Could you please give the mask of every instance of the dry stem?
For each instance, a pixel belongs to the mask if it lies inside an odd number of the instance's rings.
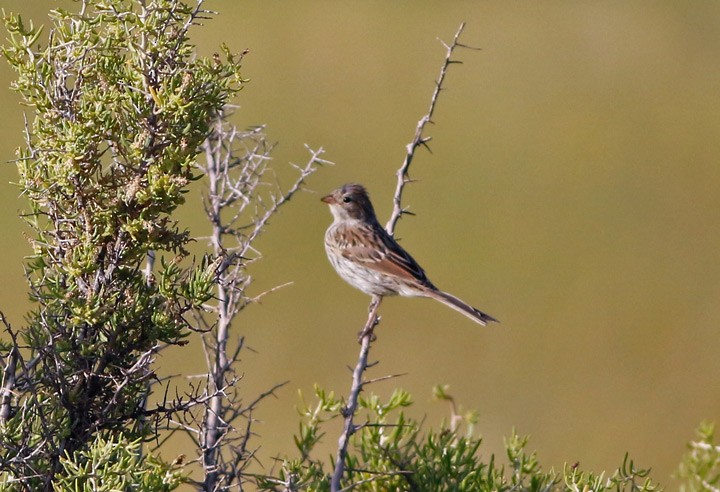
[[[280,186],[268,186],[267,180],[273,171],[268,167],[272,146],[267,143],[262,126],[243,132],[227,123],[225,115],[220,115],[204,147],[206,164],[203,169],[209,184],[205,201],[205,209],[212,226],[210,239],[216,271],[217,287],[215,301],[204,306],[206,313],[197,313],[196,320],[201,332],[208,367],[206,392],[211,395],[207,400],[202,420],[194,430],[202,454],[201,463],[205,476],[201,489],[208,492],[236,487],[242,488],[241,480],[244,470],[254,453],[248,446],[253,420],[252,413],[261,400],[273,394],[283,383],[272,388],[247,405],[243,405],[237,384],[241,377],[238,369],[240,352],[244,346],[244,337],[233,336],[233,322],[243,308],[264,294],[252,298],[247,296],[246,289],[252,280],[246,267],[261,256],[252,243],[264,232],[270,218],[301,189],[306,179],[316,171],[320,165],[330,163],[320,158],[324,150],[313,150],[306,146],[310,156],[305,166],[295,166],[299,175],[284,193]],[[229,345],[237,338],[237,347],[233,350]]]

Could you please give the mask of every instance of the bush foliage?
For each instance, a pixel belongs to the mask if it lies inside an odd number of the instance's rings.
[[[29,109],[25,147],[18,151],[19,186],[30,207],[24,217],[32,229],[32,254],[25,265],[34,307],[20,332],[11,332],[14,344],[4,347],[6,366],[0,468],[29,489],[40,490],[69,469],[61,460],[83,452],[100,432],[122,432],[130,441],[150,437],[152,430],[145,423],[148,417],[164,415],[166,408],[146,409],[148,383],[155,377],[150,364],[160,344],[183,344],[189,332],[186,315],[211,298],[217,266],[206,260],[182,267],[189,237],[172,216],[195,174],[195,159],[214,119],[242,85],[239,62],[226,49],[224,57],[203,58],[195,56],[187,31],[205,11],[171,0],[81,2],[78,12],[52,10],[47,42],[41,41],[42,29],[11,13],[3,18],[11,39],[2,52],[17,75],[13,86]],[[161,256],[160,269],[146,271],[144,263],[156,253]],[[18,395],[11,407],[9,394]]]
[[[481,439],[473,434],[477,416],[472,412],[462,415],[456,414],[454,402],[444,387],[436,387],[434,393],[436,398],[453,402],[450,421],[436,429],[426,429],[423,423],[409,417],[405,411],[412,405],[411,395],[402,390],[395,390],[386,402],[372,394],[359,400],[361,411],[358,415],[364,423],[352,438],[342,490],[377,492],[393,490],[438,492],[465,491],[531,492],[550,491],[653,491],[659,488],[649,477],[649,470],[640,469],[626,456],[621,466],[610,476],[583,471],[577,465],[567,466],[560,472],[542,469],[536,453],[527,451],[529,438],[512,432],[505,442],[506,455],[501,459],[491,455],[484,459],[481,452]],[[261,490],[329,491],[332,460],[325,461],[313,455],[313,450],[325,432],[326,423],[338,417],[344,403],[333,394],[316,387],[314,404],[301,406],[302,422],[294,441],[300,457],[284,462],[278,477],[261,479]]]

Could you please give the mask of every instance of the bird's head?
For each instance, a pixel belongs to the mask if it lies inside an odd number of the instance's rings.
[[[335,221],[355,220],[368,221],[376,220],[375,213],[367,192],[363,186],[359,184],[346,184],[325,196],[320,200],[329,205]]]

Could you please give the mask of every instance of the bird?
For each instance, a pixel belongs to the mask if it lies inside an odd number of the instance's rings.
[[[425,297],[434,299],[457,311],[483,326],[490,322],[499,322],[494,317],[437,288],[429,279],[424,271],[416,261],[379,223],[367,191],[363,185],[349,182],[320,199],[329,206],[333,219],[325,234],[324,242],[328,259],[340,277],[352,286],[370,296],[380,299],[385,296]]]

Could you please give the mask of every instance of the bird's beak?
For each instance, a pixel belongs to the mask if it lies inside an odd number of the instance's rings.
[[[336,201],[333,196],[334,195],[327,195],[323,197],[322,196],[321,201],[328,204],[332,204],[336,203]]]

